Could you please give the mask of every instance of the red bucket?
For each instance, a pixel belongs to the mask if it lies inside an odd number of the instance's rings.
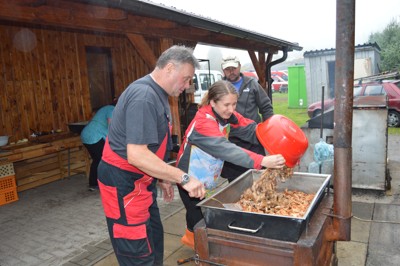
[[[303,131],[290,119],[282,115],[274,115],[267,120],[257,125],[256,132],[257,138],[266,150],[271,154],[282,154],[286,161],[286,165],[289,167],[294,167],[298,162],[308,148],[308,141]]]

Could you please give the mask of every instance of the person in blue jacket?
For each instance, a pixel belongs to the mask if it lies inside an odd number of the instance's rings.
[[[102,156],[103,149],[105,144],[105,140],[108,133],[109,124],[111,123],[112,114],[115,107],[115,103],[108,105],[104,106],[99,109],[94,116],[84,128],[81,133],[80,137],[82,142],[91,156],[92,162],[90,167],[89,182],[89,191],[93,191],[98,188],[98,182],[97,169]]]
[[[206,191],[206,195],[211,195],[216,187],[225,161],[233,164],[252,169],[261,169],[262,167],[275,168],[282,168],[285,164],[285,158],[280,154],[267,156],[250,151],[237,145],[229,140],[229,136],[234,136],[249,143],[255,144],[259,144],[256,134],[256,122],[243,116],[239,113],[235,111],[238,100],[238,94],[234,86],[228,81],[221,80],[216,82],[212,85],[200,104],[199,109],[186,131],[177,158],[177,167],[195,177],[204,184]],[[199,222],[203,217],[200,207],[196,206],[200,201],[200,199],[191,197],[185,190],[178,186],[179,193],[186,210],[186,218],[187,228],[184,236],[182,237],[181,242],[189,247],[194,248],[194,236],[193,231],[195,224]]]

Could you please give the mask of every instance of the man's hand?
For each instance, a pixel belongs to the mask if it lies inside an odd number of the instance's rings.
[[[206,191],[204,185],[197,179],[191,176],[189,182],[183,186],[182,187],[187,191],[188,191],[190,197],[199,198],[200,200],[204,199]]]
[[[171,184],[170,182],[163,180],[165,181],[160,182],[160,180],[158,183],[160,187],[162,190],[163,198],[165,202],[171,202],[174,198],[174,188]]]

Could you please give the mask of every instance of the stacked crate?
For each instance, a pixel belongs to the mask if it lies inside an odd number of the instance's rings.
[[[15,175],[14,168],[12,163],[8,163],[10,164],[6,164],[0,165],[0,206],[4,205],[8,203],[13,202],[18,200],[17,188],[15,179]]]

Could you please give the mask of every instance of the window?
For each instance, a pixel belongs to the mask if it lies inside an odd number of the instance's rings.
[[[355,88],[354,86],[353,96],[360,96],[361,95],[362,87],[363,86],[356,86]]]
[[[212,74],[211,76],[208,74],[200,74],[200,78],[202,90],[208,90],[208,89],[211,85],[212,84],[215,82],[214,77]]]
[[[367,85],[365,91],[365,95],[384,95],[385,93],[385,92],[382,85]]]
[[[197,79],[197,75],[196,73],[193,77],[193,83],[196,91],[199,89],[197,85],[198,83]]]
[[[284,80],[280,77],[276,75],[277,76],[274,76],[272,77],[275,83],[276,82],[284,82]]]

